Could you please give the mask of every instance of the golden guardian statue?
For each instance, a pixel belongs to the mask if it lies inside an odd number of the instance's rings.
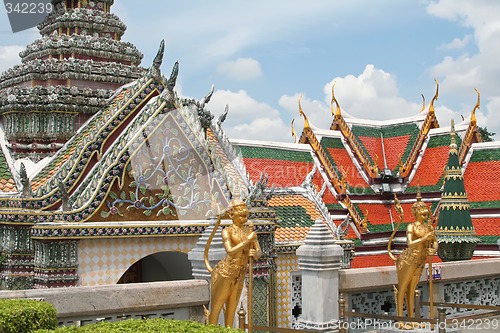
[[[427,257],[435,254],[438,247],[435,231],[433,226],[429,208],[422,200],[419,188],[417,195],[417,201],[412,207],[412,212],[415,218],[415,222],[409,224],[406,232],[407,244],[407,248],[396,258],[391,250],[391,244],[395,234],[403,218],[403,211],[396,195],[395,200],[396,209],[400,216],[400,222],[393,232],[388,244],[388,252],[390,257],[395,261],[398,280],[398,288],[394,287],[396,299],[397,316],[403,316],[404,301],[406,300],[407,315],[410,317],[415,317],[415,291],[426,262]],[[420,325],[416,323],[404,323],[400,322],[399,327],[403,329],[413,329]]]
[[[232,327],[236,310],[242,291],[247,270],[250,262],[261,257],[262,252],[255,233],[251,224],[245,224],[248,219],[249,211],[245,202],[239,199],[235,199],[231,201],[227,214],[231,218],[233,223],[222,230],[222,236],[223,244],[227,254],[214,268],[211,267],[208,258],[208,250],[211,242],[220,224],[221,215],[218,216],[217,222],[208,240],[206,245],[204,258],[207,269],[211,274],[210,310],[208,313],[208,324],[217,324],[219,315],[222,309],[224,309],[224,322],[226,327]]]

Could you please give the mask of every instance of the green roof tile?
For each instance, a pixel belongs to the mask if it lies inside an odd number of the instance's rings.
[[[286,160],[298,162],[304,162],[313,163],[313,159],[309,151],[298,151],[281,149],[273,148],[262,147],[248,146],[237,146],[240,148],[243,158],[261,158],[265,159]]]
[[[0,179],[9,180],[13,178],[9,167],[6,160],[5,156],[2,150],[0,148]]]
[[[314,222],[310,215],[306,211],[303,207],[299,206],[273,206],[277,216],[280,227],[306,227],[313,226]]]
[[[500,149],[496,148],[492,149],[486,149],[474,150],[470,160],[470,162],[479,162],[492,161],[496,161],[500,160]]]

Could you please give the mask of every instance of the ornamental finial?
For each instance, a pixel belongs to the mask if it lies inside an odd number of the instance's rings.
[[[333,116],[339,117],[341,114],[341,110],[338,102],[336,98],[335,97],[334,89],[335,85],[335,81],[332,85],[332,92],[331,107],[331,111]],[[335,103],[336,105],[336,109],[334,112],[333,108],[333,104]]]
[[[451,138],[450,149],[450,153],[454,153],[457,154],[456,134],[455,129],[455,123],[453,118],[451,121],[451,134],[450,132]]]
[[[297,143],[297,135],[294,129],[294,123],[295,119],[293,117],[291,124],[291,134],[294,139],[294,143]]]
[[[474,88],[477,93],[478,97],[477,98],[477,102],[471,114],[471,123],[472,125],[476,125],[476,116],[475,114],[476,110],[480,108],[480,93],[478,89],[476,88]]]
[[[301,105],[301,100],[302,96],[301,94],[298,100],[299,109],[299,113],[303,118],[304,116],[304,128],[310,128],[310,125],[307,117],[303,111]]]
[[[435,112],[434,107],[434,103],[438,98],[439,87],[439,83],[438,83],[437,79],[435,79],[436,85],[436,91],[434,96],[431,101],[429,108],[429,112],[433,113]]]
[[[422,99],[422,107],[420,113],[424,111],[425,109],[425,105],[426,107],[425,102],[425,97],[422,93],[421,95]]]

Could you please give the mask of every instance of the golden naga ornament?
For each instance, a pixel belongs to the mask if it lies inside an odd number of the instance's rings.
[[[257,239],[257,234],[253,230],[252,224],[246,224],[248,219],[249,211],[245,202],[239,199],[235,199],[231,201],[227,214],[231,218],[233,223],[222,230],[222,236],[223,244],[227,254],[214,268],[211,267],[208,258],[208,250],[221,221],[221,214],[218,215],[217,222],[207,242],[204,255],[205,264],[211,276],[210,312],[208,310],[208,324],[217,324],[220,312],[224,307],[224,325],[232,328],[237,307],[242,291],[246,274],[249,264],[252,259],[258,259],[263,255]]]
[[[398,280],[398,287],[394,287],[396,302],[397,316],[403,316],[403,310],[405,299],[406,301],[407,316],[411,318],[415,317],[415,296],[416,288],[425,265],[426,260],[429,255],[430,259],[436,252],[438,247],[435,231],[433,226],[429,208],[421,199],[420,189],[418,189],[416,202],[412,207],[412,212],[415,218],[415,222],[409,224],[406,232],[407,244],[407,248],[396,258],[391,250],[391,244],[396,233],[403,219],[403,210],[395,194],[394,196],[395,206],[400,217],[400,221],[391,236],[388,245],[388,252],[390,257],[395,261]],[[420,324],[415,322],[409,323],[404,323],[400,322],[398,326],[402,329],[411,329],[420,327]],[[430,261],[430,269],[433,262]],[[429,282],[432,283],[432,278]]]

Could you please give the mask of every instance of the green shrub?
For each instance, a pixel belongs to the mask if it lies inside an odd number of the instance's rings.
[[[5,333],[27,333],[37,329],[51,329],[57,327],[57,312],[53,305],[41,301],[22,299],[12,300],[4,299],[0,299],[0,332]]]
[[[71,326],[61,327],[54,330],[39,330],[33,333],[189,333],[241,333],[241,330],[211,325],[205,325],[197,322],[166,319],[157,318],[155,319],[132,319],[116,322],[103,322],[95,324],[91,324],[79,327]]]

